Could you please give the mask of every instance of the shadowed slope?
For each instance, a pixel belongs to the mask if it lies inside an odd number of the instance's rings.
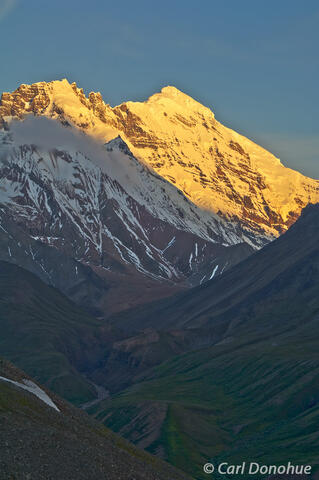
[[[19,267],[5,262],[0,262],[0,354],[5,356],[57,393],[62,395],[73,402],[78,403],[94,398],[96,392],[94,386],[82,376],[86,368],[98,361],[107,345],[107,338],[112,338],[112,334],[102,328],[100,322],[83,311],[57,290],[46,285],[34,275]]]
[[[12,478],[19,480],[30,478],[37,480],[57,479],[82,480],[99,480],[106,478],[110,480],[125,480],[132,478],[139,480],[186,480],[187,476],[170,466],[133,446],[82,412],[73,407],[51,392],[47,391],[48,396],[53,399],[60,411],[56,411],[34,395],[19,387],[0,378],[0,420],[1,424],[0,443],[1,454],[0,465],[0,480]],[[25,379],[32,380],[26,374],[9,363],[0,358],[0,376],[22,384]]]
[[[221,277],[193,290],[190,296],[181,295],[158,309],[154,308],[153,313],[134,315],[141,328],[152,322],[165,329],[183,328],[195,338],[206,336],[207,347],[177,356],[135,379],[135,385],[93,408],[92,412],[107,424],[138,444],[143,444],[150,452],[159,453],[173,463],[201,478],[206,478],[201,472],[202,464],[211,459],[216,464],[223,461],[235,464],[246,460],[269,464],[282,464],[290,461],[296,464],[312,464],[314,468],[311,478],[315,478],[319,459],[318,429],[319,421],[319,358],[318,354],[319,316],[319,205],[307,207],[298,221],[286,234]],[[159,409],[162,413],[144,439],[142,431]]]

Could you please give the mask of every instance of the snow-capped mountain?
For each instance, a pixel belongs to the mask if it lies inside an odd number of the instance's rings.
[[[31,85],[22,85],[12,93],[4,93],[1,100],[0,117],[4,118],[13,116],[21,118],[28,112],[57,119],[66,124],[72,124],[106,143],[120,135],[136,158],[181,190],[194,204],[204,210],[237,223],[245,240],[259,246],[286,230],[298,217],[302,208],[310,202],[316,202],[319,197],[319,183],[283,166],[278,159],[258,145],[219,123],[210,110],[174,87],[166,87],[145,102],[127,102],[113,108],[104,103],[100,93],[91,92],[87,98],[75,83],[69,84],[67,80],[48,82],[42,82]]]
[[[87,99],[82,91],[65,80],[21,86],[11,94],[3,93],[0,104],[0,193],[2,236],[0,259],[14,261],[40,275],[46,282],[58,287],[80,303],[104,313],[109,309],[116,310],[172,293],[176,285],[195,285],[206,281],[221,273],[282,232],[297,218],[303,205],[319,200],[319,182],[284,167],[277,159],[257,145],[218,123],[212,112],[173,87],[167,87],[144,103],[129,102],[113,108],[104,103],[100,94],[91,92]],[[90,300],[84,291],[94,290]],[[61,264],[65,264],[65,276],[61,275]]]

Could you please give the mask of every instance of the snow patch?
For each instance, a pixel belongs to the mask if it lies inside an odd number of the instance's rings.
[[[12,380],[5,377],[0,376],[0,380],[2,380],[13,384],[23,389],[28,391],[37,397],[42,401],[52,408],[59,412],[61,411],[58,408],[48,395],[37,385],[33,382],[27,379],[23,379],[22,382],[24,383],[17,382]]]
[[[210,277],[210,280],[213,279],[213,278],[215,275],[218,269],[219,265],[216,265],[216,266],[213,271]]]

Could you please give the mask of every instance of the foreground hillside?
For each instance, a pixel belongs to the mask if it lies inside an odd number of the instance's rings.
[[[12,479],[21,480],[27,479],[42,480],[56,479],[81,480],[101,480],[106,478],[112,480],[126,480],[130,478],[138,480],[182,480],[188,477],[167,464],[136,448],[58,397],[37,384],[23,372],[4,360],[0,358],[0,420],[1,424],[0,439],[0,480]],[[25,385],[33,388],[32,392],[26,390]]]
[[[240,463],[244,459],[252,459],[267,464],[280,464],[291,461],[297,464],[310,464],[314,466],[312,478],[316,478],[316,470],[318,466],[319,374],[318,338],[319,330],[319,205],[309,206],[291,229],[277,240],[218,278],[193,290],[191,296],[181,295],[155,305],[144,313],[141,309],[117,320],[128,329],[133,328],[134,342],[128,338],[122,350],[122,357],[128,367],[135,365],[134,385],[93,407],[90,411],[107,425],[148,450],[161,456],[199,478],[205,478],[200,466],[211,458],[218,462]],[[136,365],[145,363],[145,349],[146,327],[153,328],[153,352],[160,347],[160,339],[173,335],[188,339],[188,352],[174,357],[152,369],[137,370]]]

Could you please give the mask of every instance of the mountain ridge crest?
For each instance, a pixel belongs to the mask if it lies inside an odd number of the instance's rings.
[[[166,86],[143,102],[126,102],[114,107],[104,102],[100,92],[90,92],[86,98],[83,89],[64,79],[27,85],[23,84],[12,93],[3,93],[0,103],[0,124],[13,118],[21,119],[28,113],[50,117],[66,125],[70,124],[103,143],[107,143],[120,135],[134,156],[142,163],[148,166],[159,175],[182,191],[186,197],[201,209],[241,226],[247,235],[262,235],[270,240],[282,233],[298,218],[303,207],[310,203],[319,202],[319,181],[304,176],[300,173],[282,165],[279,159],[257,144],[218,122],[212,111],[173,86]]]

